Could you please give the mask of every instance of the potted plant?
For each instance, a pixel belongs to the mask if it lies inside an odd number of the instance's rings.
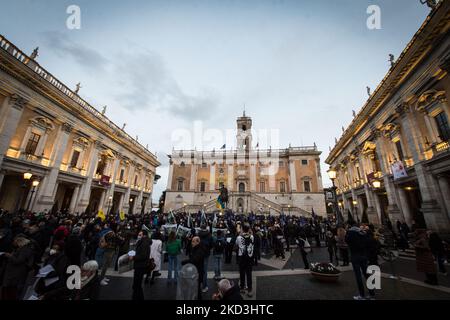
[[[336,282],[341,274],[341,271],[335,267],[332,263],[325,263],[321,262],[323,263],[311,263],[310,272],[313,277],[320,281],[327,282]]]

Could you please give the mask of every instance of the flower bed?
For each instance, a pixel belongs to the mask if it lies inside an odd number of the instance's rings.
[[[334,266],[333,264],[329,263],[311,263],[311,265],[310,272],[312,276],[320,281],[329,282],[336,282],[341,274],[341,271]]]

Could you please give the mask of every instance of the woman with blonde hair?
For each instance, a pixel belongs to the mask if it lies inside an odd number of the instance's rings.
[[[34,262],[34,254],[32,242],[23,234],[19,234],[14,238],[13,243],[14,249],[12,253],[6,253],[3,255],[7,258],[2,287],[2,300],[20,300],[29,273],[32,269]]]
[[[343,263],[343,266],[348,266],[349,264],[349,252],[348,245],[345,240],[346,236],[346,230],[342,227],[337,228],[336,245],[339,251],[339,256]],[[339,262],[339,260],[336,261]]]

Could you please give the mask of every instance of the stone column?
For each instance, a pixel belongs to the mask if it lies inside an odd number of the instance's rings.
[[[112,169],[110,178],[111,183],[108,189],[107,190],[107,194],[105,198],[105,201],[109,201],[109,197],[111,196],[114,197],[114,192],[116,180],[117,172],[120,164],[120,160],[119,158],[115,158],[114,161],[112,165]],[[104,206],[106,205],[104,204],[103,204]]]
[[[395,195],[395,188],[392,182],[389,177],[390,173],[390,166],[385,156],[386,152],[385,138],[378,132],[378,138],[376,141],[376,151],[381,163],[383,174],[384,185],[387,193],[388,201],[388,211],[387,213],[392,223],[394,223],[398,220],[402,220],[403,218],[399,209],[397,203]]]
[[[234,167],[231,163],[230,165],[229,163],[227,172],[228,186],[227,185],[229,192],[231,192],[235,189],[234,178]]]
[[[444,213],[445,209],[441,207],[436,199],[440,199],[440,194],[439,194],[436,180],[429,171],[428,173],[421,163],[415,165],[415,170],[421,194],[422,198],[422,210],[427,227],[432,230],[442,233],[446,233],[450,232],[450,224],[448,215]]]
[[[400,107],[396,109],[401,115],[401,127],[405,137],[409,152],[410,152],[413,159],[414,163],[417,163],[423,159],[423,150],[419,127],[416,122],[414,115],[410,112],[409,107],[405,103]]]
[[[367,183],[366,185],[365,183],[364,188],[368,206],[367,211],[366,210],[369,221],[369,222],[375,225],[379,225],[380,223],[379,216],[381,216],[381,214],[377,214],[374,197],[375,196]]]
[[[10,145],[11,140],[16,131],[18,124],[23,113],[24,106],[29,102],[25,99],[15,94],[5,100],[5,105],[4,105],[6,116],[5,118],[0,120],[4,124],[0,123],[1,127],[0,136],[0,166],[2,165],[4,157]]]
[[[170,161],[169,172],[167,186],[167,190],[172,190],[172,186],[173,180],[172,182],[173,176],[173,164],[172,160]]]
[[[41,192],[40,191],[37,198],[36,211],[50,210],[54,203],[54,199],[55,189],[58,177],[63,156],[66,149],[69,136],[72,130],[72,126],[68,123],[64,123],[60,128],[58,133],[53,151],[50,159],[50,163],[51,167],[50,172],[44,179],[42,183]]]
[[[393,224],[398,220],[402,221],[404,218],[398,206],[396,197],[395,192],[395,187],[393,183],[390,179],[386,174],[383,178],[384,179],[384,183],[387,194],[389,206],[388,204],[388,214],[389,218]]]
[[[91,191],[93,177],[98,164],[98,157],[99,151],[101,147],[101,142],[96,142],[91,145],[91,150],[89,156],[89,163],[87,171],[87,175],[86,180],[81,187],[80,194],[80,200],[78,204],[78,208],[79,212],[85,212],[89,203]]]
[[[296,192],[297,190],[297,182],[295,166],[295,161],[293,160],[289,160],[289,168],[291,187],[291,192]]]
[[[145,174],[145,170],[142,170],[143,173],[140,178],[140,191],[138,197],[136,201],[137,202],[135,205],[135,210],[139,212],[135,212],[135,214],[141,212],[142,206],[143,194],[143,190],[144,186],[143,185],[145,181],[146,176]]]
[[[1,191],[2,183],[3,181],[5,176],[5,172],[4,170],[0,170],[0,189]]]
[[[450,220],[450,188],[449,177],[444,175],[439,175],[437,176],[441,194],[443,198],[447,214]]]
[[[256,192],[256,165],[255,163],[251,163],[250,166],[250,192]]]
[[[408,225],[412,225],[413,216],[408,202],[406,192],[403,188],[399,187],[398,186],[397,190],[400,202],[400,206],[402,210],[405,221]]]
[[[107,212],[105,212],[105,209],[103,205],[104,205],[106,196],[107,190],[102,190],[102,191],[98,207],[96,211],[100,211],[101,208],[106,216],[107,214]]]
[[[191,191],[195,192],[197,184],[197,165],[194,163],[192,163],[191,166],[190,184],[189,188],[190,190]]]
[[[130,204],[129,199],[130,201],[132,178],[134,175],[135,168],[133,164],[130,164],[128,175],[127,183],[128,187],[124,196],[123,205],[122,209],[123,209],[124,212],[129,212]]]
[[[214,164],[211,164],[210,167],[210,176],[209,191],[214,192],[215,190],[215,183],[216,169]]]
[[[125,196],[122,192],[120,195],[119,201],[119,205],[118,207],[119,213],[123,211],[124,198]]]
[[[71,200],[69,208],[69,212],[72,214],[74,214],[78,198],[80,187],[78,184],[74,189],[74,191]]]

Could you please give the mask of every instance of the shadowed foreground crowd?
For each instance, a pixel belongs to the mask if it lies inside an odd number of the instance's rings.
[[[63,299],[98,299],[100,285],[107,287],[109,280],[106,276],[108,268],[118,269],[118,258],[133,250],[134,270],[132,298],[136,300],[144,300],[143,283],[152,284],[160,275],[162,261],[168,262],[168,284],[177,284],[182,265],[193,264],[198,272],[197,292],[194,298],[201,299],[203,294],[208,292],[207,279],[209,260],[213,260],[215,279],[218,283],[218,291],[212,295],[215,300],[241,300],[243,295],[253,296],[252,269],[264,255],[273,255],[278,259],[285,259],[285,252],[299,248],[305,269],[309,268],[308,256],[313,246],[318,247],[325,245],[328,251],[330,264],[347,266],[351,261],[359,291],[355,299],[374,299],[373,290],[365,297],[363,278],[369,265],[378,265],[378,257],[393,249],[405,250],[411,246],[415,247],[418,271],[425,273],[427,283],[437,286],[437,272],[446,273],[447,243],[442,241],[438,234],[399,222],[394,227],[389,223],[377,230],[373,225],[361,224],[352,221],[342,225],[318,217],[310,218],[287,216],[244,215],[227,212],[223,215],[188,214],[180,213],[169,216],[154,212],[150,214],[127,216],[121,220],[119,216],[109,216],[104,219],[87,214],[79,215],[21,212],[14,214],[0,210],[0,283],[2,300],[34,299],[48,300]],[[233,253],[239,266],[240,281],[236,284],[221,276],[223,264],[232,263]],[[69,290],[67,286],[67,268],[72,265],[81,267],[81,289]],[[178,232],[183,225],[184,232]]]

